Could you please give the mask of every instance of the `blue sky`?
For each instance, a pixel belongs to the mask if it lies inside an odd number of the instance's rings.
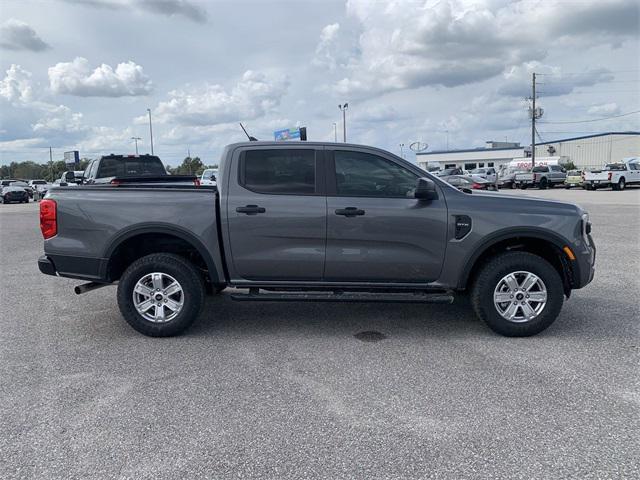
[[[544,122],[598,120],[585,123],[540,123],[540,136],[545,140],[609,130],[640,130],[640,114],[600,120],[640,109],[639,18],[637,1],[430,1],[204,2],[185,0],[5,0],[0,7],[0,163],[24,160],[47,161],[49,145],[59,160],[65,150],[78,149],[82,156],[134,152],[132,136],[142,137],[141,152],[149,149],[146,108],[153,110],[155,151],[168,163],[177,165],[189,150],[209,164],[216,163],[224,144],[244,139],[237,122],[242,121],[254,137],[272,139],[274,130],[302,125],[307,126],[310,140],[333,140],[333,122],[341,132],[340,103],[348,102],[347,123],[349,141],[373,145],[397,152],[399,143],[426,142],[430,149],[457,148],[480,146],[488,139],[528,142],[527,100],[533,71],[541,73],[539,105],[545,109]]]

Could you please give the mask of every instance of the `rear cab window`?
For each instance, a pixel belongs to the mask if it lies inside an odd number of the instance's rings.
[[[151,175],[168,175],[160,159],[155,156],[133,157],[114,156],[112,157],[105,157],[101,159],[96,178],[136,176]]]
[[[245,188],[256,193],[292,195],[313,195],[319,192],[318,183],[316,151],[312,149],[266,149],[262,150],[246,150],[240,160],[239,183]]]

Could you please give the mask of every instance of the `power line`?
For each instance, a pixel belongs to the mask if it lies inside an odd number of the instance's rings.
[[[638,113],[640,113],[640,109],[636,111],[628,112],[626,113],[612,116],[595,119],[586,120],[572,121],[543,121],[538,123],[551,124],[568,124],[589,123],[596,122],[610,119],[622,117]]]
[[[623,73],[640,72],[640,69],[630,69],[628,70],[607,70],[600,72],[589,71],[583,72],[578,72],[544,73],[536,73],[536,75],[542,75],[547,76],[551,75],[556,76],[581,75],[593,75],[597,73],[607,74],[612,73]]]

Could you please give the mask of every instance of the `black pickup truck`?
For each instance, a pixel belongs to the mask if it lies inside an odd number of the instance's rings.
[[[198,316],[206,292],[215,293],[232,286],[232,299],[248,301],[338,301],[451,303],[456,293],[470,288],[473,310],[495,331],[507,336],[528,336],[539,332],[554,322],[571,290],[584,287],[593,279],[595,254],[588,214],[574,204],[546,200],[459,190],[399,157],[377,148],[346,144],[322,143],[247,142],[230,145],[222,152],[217,187],[154,184],[145,182],[53,188],[41,203],[40,219],[45,253],[38,261],[42,273],[88,280],[88,284],[76,287],[79,293],[118,282],[118,302],[122,315],[136,330],[151,336],[175,335],[185,330]]]

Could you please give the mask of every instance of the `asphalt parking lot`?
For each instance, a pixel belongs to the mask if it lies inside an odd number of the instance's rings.
[[[184,337],[152,340],[135,332],[120,318],[113,286],[77,296],[71,290],[79,281],[42,276],[35,265],[42,248],[36,205],[0,205],[1,296],[0,321],[0,470],[3,478],[418,478],[636,478],[640,477],[638,432],[640,425],[639,355],[640,287],[640,188],[619,192],[552,189],[508,193],[556,198],[578,203],[590,211],[598,252],[596,280],[589,286],[573,293],[555,324],[535,338],[511,339],[497,336],[475,319],[464,297],[453,306],[406,305],[234,303],[225,295],[208,299],[204,315]],[[386,340],[364,343],[353,335],[370,329],[384,333]]]

